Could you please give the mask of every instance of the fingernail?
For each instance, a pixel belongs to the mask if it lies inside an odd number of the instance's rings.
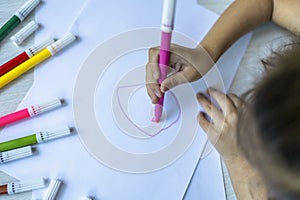
[[[159,100],[155,97],[152,97],[151,100],[153,104],[156,104],[158,101]]]
[[[169,90],[168,89],[168,88],[163,86],[160,87],[160,88],[163,94],[164,93]]]
[[[203,97],[203,94],[201,93],[197,93],[196,97],[199,98]]]

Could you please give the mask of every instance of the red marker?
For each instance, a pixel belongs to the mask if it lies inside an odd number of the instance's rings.
[[[2,65],[1,67],[0,65],[0,76],[4,75],[6,73],[16,67],[30,58],[54,42],[55,41],[51,38],[48,38],[42,42],[35,45],[27,49],[22,53],[18,55]]]
[[[24,119],[33,117],[49,110],[51,110],[57,107],[62,105],[62,101],[59,99],[55,99],[54,101],[48,102],[44,104],[41,104],[30,106],[26,108],[7,115],[0,117],[0,127],[3,127],[7,125]]]

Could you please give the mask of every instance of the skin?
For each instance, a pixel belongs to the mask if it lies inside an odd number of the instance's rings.
[[[166,91],[176,86],[187,82],[191,82],[195,81],[199,79],[213,66],[214,62],[204,48],[200,47],[196,48],[189,48],[172,44],[171,49],[171,54],[169,62],[171,67],[169,69],[170,75],[163,81],[161,85],[157,84],[160,74],[158,63],[159,47],[151,48],[149,51],[149,61],[146,68],[146,73],[147,91],[154,105],[162,95]],[[198,64],[201,63],[201,65]]]
[[[202,77],[231,45],[243,35],[257,27],[267,22],[271,21],[279,25],[297,35],[300,35],[300,22],[298,15],[300,8],[300,0],[235,0],[220,17],[208,33],[196,48],[190,48],[174,45],[171,48],[170,61],[171,73],[159,86],[158,81],[160,75],[158,65],[159,47],[154,47],[149,50],[149,61],[146,67],[147,92],[153,103],[157,103],[159,97],[169,89],[183,83],[196,81]],[[200,112],[198,116],[199,125],[203,128],[211,142],[216,144],[216,148],[223,158],[227,166],[233,185],[236,194],[239,199],[267,199],[271,190],[261,177],[258,171],[244,157],[238,147],[236,136],[237,112],[243,107],[244,103],[240,98],[233,94],[226,95],[211,88],[208,92],[210,96],[216,100],[221,109],[216,108],[203,94],[197,94],[197,100],[203,106],[205,113]],[[206,115],[210,116],[213,121],[207,121]]]
[[[268,191],[266,184],[259,174],[243,155],[239,145],[237,142],[237,130],[236,126],[238,119],[238,115],[239,109],[242,109],[246,106],[244,101],[234,94],[229,94],[227,95],[211,87],[207,92],[211,98],[215,99],[220,108],[219,110],[204,94],[198,93],[196,97],[198,101],[202,106],[205,112],[200,112],[197,118],[200,125],[207,135],[210,141],[214,143],[216,149],[220,152],[227,166],[236,195],[238,199],[255,199],[259,200],[263,199],[267,199]],[[206,115],[210,117],[212,121],[208,121]]]

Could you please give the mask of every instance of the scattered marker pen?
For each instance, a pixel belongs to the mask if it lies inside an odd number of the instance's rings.
[[[23,21],[26,17],[40,2],[40,0],[29,0],[19,9],[17,11],[0,29],[0,41],[2,41],[15,27]]]
[[[0,78],[0,88],[4,87],[6,85],[23,74],[37,65],[48,58],[54,55],[66,46],[75,40],[76,38],[75,36],[69,33],[65,36],[52,44],[28,60],[13,69],[2,76]]]
[[[0,152],[6,151],[22,147],[36,144],[45,142],[69,135],[71,134],[71,132],[70,128],[66,127],[60,129],[51,131],[43,131],[33,134],[19,138],[15,139],[0,143]]]
[[[176,0],[164,0],[162,19],[161,32],[162,30],[161,41],[159,56],[159,61],[160,77],[158,81],[160,85],[167,76],[168,66],[169,62],[170,50],[171,39],[174,21],[175,10],[176,4]],[[164,94],[160,97],[158,102],[155,106],[154,112],[154,116],[152,120],[154,122],[159,122],[162,114],[164,101]]]
[[[37,179],[33,180],[25,181],[20,181],[9,183],[4,185],[0,185],[0,195],[5,194],[11,195],[14,194],[23,192],[30,191],[38,189],[45,187],[46,184],[44,179]]]
[[[7,115],[0,117],[0,127],[3,127],[9,124],[25,119],[33,117],[40,114],[58,107],[62,105],[62,101],[60,99],[56,99],[49,102],[42,104],[33,105],[26,108]]]
[[[28,37],[35,31],[38,29],[39,26],[40,25],[35,22],[36,21],[32,21],[29,23],[18,32],[9,39],[12,40],[14,44],[18,46],[19,45]]]
[[[0,67],[0,76],[4,75],[6,73],[19,65],[29,59],[34,55],[35,55],[42,50],[53,43],[55,39],[49,38],[45,40],[39,43],[38,43],[27,49],[22,53],[16,56],[2,65]]]
[[[32,149],[31,146],[27,146],[27,147],[20,148],[8,151],[0,152],[0,164],[1,164],[12,161],[23,158],[33,155]]]
[[[62,181],[61,181],[57,179],[51,179],[51,180],[45,195],[44,194],[43,200],[55,200],[56,197],[58,193],[59,189],[62,184]]]

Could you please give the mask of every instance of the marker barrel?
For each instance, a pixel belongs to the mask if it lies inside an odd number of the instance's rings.
[[[0,77],[0,88],[4,87],[6,85],[26,72],[53,55],[72,42],[77,38],[73,34],[69,34],[64,37],[50,45],[46,48],[28,60],[21,64],[4,75]]]
[[[14,28],[24,20],[26,16],[28,16],[31,11],[40,3],[40,0],[29,0],[20,8],[17,11],[0,29],[0,41],[2,41]]]
[[[0,143],[0,152],[6,151],[22,147],[36,144],[59,138],[70,135],[71,133],[71,129],[70,131],[69,127],[64,127],[59,129],[51,131],[41,131],[30,135],[15,139],[7,141]]]
[[[25,119],[30,117],[30,115],[27,108],[25,109],[23,109],[19,111],[6,115],[2,117],[0,117],[0,127],[3,127],[14,122]]]
[[[0,77],[14,68],[21,64],[45,48],[49,45],[53,43],[55,41],[51,38],[48,38],[44,40],[43,41],[36,44],[27,49],[22,53],[16,56],[2,65],[0,67]]]
[[[38,143],[37,140],[36,135],[29,135],[24,137],[12,140],[0,143],[0,152],[6,151],[18,148],[27,146]]]
[[[23,74],[29,70],[33,68],[37,65],[51,56],[51,53],[47,50],[49,49],[44,49],[39,53],[34,56],[30,59],[21,64],[17,67],[8,72],[4,75],[0,77],[0,88],[4,87],[6,85]]]
[[[163,82],[167,76],[168,67],[169,61],[170,51],[171,35],[171,31],[170,33],[162,32],[161,41],[160,52],[159,61],[160,77],[158,81],[160,85]],[[164,101],[164,93],[159,99],[157,104],[155,105],[154,114],[154,118],[151,120],[154,122],[159,122],[162,114]]]
[[[4,75],[6,73],[17,66],[29,59],[29,57],[27,53],[25,52],[22,53],[12,59],[1,66],[0,67],[0,76]]]
[[[13,15],[0,29],[0,41],[2,41],[15,27],[19,24],[20,24],[21,21],[17,16]]]

